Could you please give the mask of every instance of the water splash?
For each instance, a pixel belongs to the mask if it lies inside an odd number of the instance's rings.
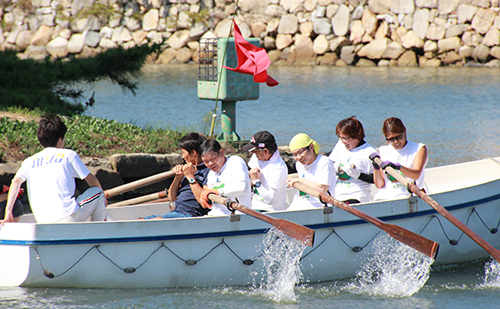
[[[261,270],[254,276],[260,276],[262,280],[256,291],[259,294],[269,298],[276,302],[283,303],[296,302],[295,286],[302,278],[302,273],[300,269],[300,259],[306,246],[286,236],[277,229],[273,228],[264,236],[262,245],[265,249],[263,253],[259,259],[263,266]]]
[[[484,267],[485,273],[485,275],[484,282],[477,287],[482,288],[500,288],[500,264],[494,259],[493,259],[488,262],[486,262]]]
[[[377,239],[373,245],[373,253],[364,261],[353,282],[348,284],[345,289],[356,294],[366,294],[374,296],[389,297],[408,297],[419,291],[429,278],[430,272],[430,267],[434,260],[415,250],[393,239],[386,235]]]

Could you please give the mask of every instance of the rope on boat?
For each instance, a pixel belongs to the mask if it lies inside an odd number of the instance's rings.
[[[101,245],[94,245],[89,249],[72,265],[67,269],[58,275],[54,275],[51,271],[44,268],[40,254],[36,245],[32,247],[36,253],[36,257],[45,276],[51,279],[62,276],[68,272],[87,256],[91,251],[95,249],[106,259],[115,266],[126,273],[133,273],[149,261],[149,259],[163,247],[167,249],[171,253],[180,260],[190,266],[195,265],[213,252],[214,250],[223,245],[236,257],[245,265],[249,266],[259,259],[272,244],[271,244],[258,255],[254,258],[243,259],[238,253],[236,253],[225,241],[223,237],[220,242],[211,249],[199,259],[185,259],[176,253],[162,242],[159,247],[152,251],[146,259],[136,267],[122,267],[101,251]],[[300,258],[301,261],[314,252],[315,250],[324,245],[331,235],[335,234],[345,246],[349,248],[356,253],[360,252],[374,240],[381,232],[379,229],[368,242],[362,246],[350,246],[333,228],[330,233],[316,246]],[[423,233],[432,220],[436,219],[438,222],[444,235],[448,240],[451,245],[457,245],[464,234],[463,231],[458,239],[450,239],[447,234],[445,229],[439,217],[433,215],[420,231],[419,236]],[[490,228],[484,221],[474,207],[473,207],[465,223],[467,226],[473,214],[475,214],[483,224],[492,234],[496,234],[500,225],[500,216],[496,227]],[[277,236],[272,243],[281,237]]]

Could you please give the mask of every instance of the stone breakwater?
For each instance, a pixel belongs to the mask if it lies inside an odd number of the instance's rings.
[[[174,63],[197,62],[199,58],[199,42],[201,38],[227,37],[230,31],[231,19],[236,10],[235,19],[245,37],[256,37],[267,50],[270,58],[274,64],[296,65],[418,66],[423,67],[477,65],[500,67],[500,29],[499,0],[243,0],[239,0],[237,9],[235,1],[229,0],[50,0],[18,0],[14,1],[0,1],[0,49],[18,49],[20,57],[42,59],[47,56],[64,57],[69,55],[86,56],[108,48],[120,45],[125,48],[146,43],[148,39],[156,42],[166,39],[166,47],[157,58],[150,60],[154,63]]]

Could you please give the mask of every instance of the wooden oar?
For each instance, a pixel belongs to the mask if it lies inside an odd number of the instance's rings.
[[[130,199],[116,203],[107,206],[107,208],[124,206],[133,205],[144,203],[155,200],[164,198],[167,196],[165,190],[163,190],[156,193],[154,193],[135,198]]]
[[[467,235],[495,258],[500,263],[500,251],[496,249],[474,232],[463,223],[454,216],[447,210],[430,197],[413,183],[412,183],[392,167],[389,166],[385,168],[385,171],[405,186],[428,204],[440,214],[448,220]],[[375,157],[375,161],[379,166],[383,165],[381,159]]]
[[[214,194],[209,194],[208,198],[214,202],[220,204],[225,205],[231,208],[242,212],[253,217],[263,221],[272,225],[282,232],[286,235],[297,240],[307,246],[312,247],[314,243],[314,238],[315,234],[314,230],[306,227],[302,225],[289,221],[285,219],[277,219],[265,214],[248,208],[240,204],[229,199],[224,198]]]
[[[167,171],[154,175],[126,184],[110,189],[104,191],[106,198],[114,196],[146,186],[175,176],[175,172],[171,171]]]
[[[325,193],[323,193],[306,185],[299,183],[295,183],[293,187],[303,192],[316,197],[325,202],[327,202],[370,223],[384,231],[390,236],[395,239],[424,254],[429,257],[435,259],[439,248],[439,244],[435,242],[401,227],[400,226],[386,223],[377,218],[365,213],[358,209],[350,206],[345,203],[334,198]]]

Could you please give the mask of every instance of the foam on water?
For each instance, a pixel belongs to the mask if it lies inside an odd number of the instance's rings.
[[[273,228],[265,235],[262,245],[265,249],[259,259],[263,266],[259,272],[253,275],[262,278],[261,283],[255,286],[255,292],[271,299],[276,302],[283,303],[296,302],[295,285],[302,279],[302,273],[300,269],[300,259],[306,246],[293,239],[286,236],[281,232]]]
[[[494,258],[490,261],[485,263],[484,270],[485,270],[485,274],[484,281],[482,284],[478,285],[478,288],[500,288],[500,265]]]
[[[430,267],[434,260],[411,248],[393,239],[387,236],[380,237],[374,242],[372,254],[364,261],[352,282],[346,285],[344,289],[356,294],[367,294],[372,296],[389,297],[408,297],[419,291],[424,285],[428,279],[430,274]]]

